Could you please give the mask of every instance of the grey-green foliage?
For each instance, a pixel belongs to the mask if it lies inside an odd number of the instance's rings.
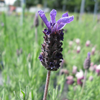
[[[0,54],[2,54],[2,59],[4,66],[4,68],[2,72],[3,80],[3,86],[0,86],[0,99],[7,100],[15,100],[13,99],[20,100],[22,96],[23,97],[27,100],[31,100],[30,97],[33,100],[41,100],[43,96],[44,88],[46,77],[47,70],[42,66],[38,58],[39,54],[41,51],[41,45],[43,42],[43,33],[42,31],[43,29],[40,24],[37,30],[38,30],[38,43],[35,42],[35,37],[34,26],[32,29],[31,27],[33,24],[33,18],[32,14],[29,13],[25,14],[25,20],[23,26],[20,26],[20,16],[16,15],[8,16],[3,14],[3,16],[0,16],[0,22],[6,23],[5,24],[4,28],[0,26],[0,50],[2,46],[2,51],[0,51]],[[64,67],[69,70],[70,73],[73,65],[73,64],[77,65],[78,69],[78,70],[82,68],[83,62],[85,58],[88,51],[91,51],[91,48],[96,45],[96,50],[97,48],[96,54],[91,57],[91,61],[95,62],[93,63],[99,62],[99,58],[100,56],[98,52],[100,48],[100,38],[99,40],[100,34],[100,27],[99,29],[100,23],[92,23],[92,15],[87,14],[83,16],[83,21],[80,25],[76,19],[77,14],[74,14],[74,21],[71,23],[66,25],[64,29],[67,29],[68,33],[64,32],[63,51],[64,59],[66,62],[67,66]],[[52,72],[49,86],[49,90],[47,98],[49,98],[49,100],[55,99],[59,100],[62,95],[63,87],[64,87],[64,83],[67,79],[62,76],[59,76],[58,72],[59,74],[60,69],[56,72]],[[81,48],[81,53],[77,54],[74,48],[75,47],[77,46],[75,42],[74,41],[75,38],[79,38],[81,42],[80,44]],[[86,48],[85,43],[88,40],[92,41],[91,42],[91,46]],[[16,51],[22,49],[23,53],[18,56],[17,57]],[[69,40],[73,40],[73,44],[72,48],[69,47],[68,41],[71,41]],[[60,18],[62,14],[62,12],[58,12],[57,15],[56,19]],[[96,88],[92,91],[96,94],[100,93],[100,91],[96,92]],[[30,61],[27,60],[29,53],[31,56]],[[81,87],[78,87],[78,92],[75,93],[79,94],[80,92]],[[98,80],[95,80],[96,84],[100,84]],[[50,13],[46,14],[48,19],[50,18],[49,14]],[[73,92],[72,90],[71,94],[69,90],[69,92],[72,96]],[[70,54],[67,50],[71,50]],[[56,88],[54,85],[55,81],[56,83]],[[86,86],[90,85],[88,82]],[[96,87],[95,84],[90,87],[94,86]],[[40,18],[39,21],[41,21]],[[66,93],[66,92],[67,91],[63,92]],[[71,15],[73,14],[68,14]],[[6,17],[6,22],[5,20]]]

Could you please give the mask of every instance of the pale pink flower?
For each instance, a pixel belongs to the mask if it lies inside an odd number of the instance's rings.
[[[91,53],[93,56],[95,53],[95,47],[93,47]]]
[[[94,64],[95,63],[91,62],[90,66],[93,66]]]
[[[90,46],[90,41],[88,40],[87,39],[86,44],[87,47]]]
[[[66,69],[61,69],[60,71],[60,75],[63,74],[64,74],[68,75],[69,73],[70,72]]]
[[[77,53],[80,53],[81,47],[79,45],[77,48]]]
[[[77,38],[75,41],[79,46],[80,43],[80,39]]]
[[[72,46],[73,42],[74,41],[69,41],[69,46]]]
[[[90,76],[89,79],[91,82],[93,80],[93,76]]]
[[[72,85],[74,82],[73,76],[67,76],[66,80],[67,78],[67,84]]]
[[[94,67],[95,70],[97,66],[96,64],[92,67]]]
[[[77,72],[77,68],[74,64],[72,72],[74,74],[78,73]]]
[[[96,69],[92,66],[90,66],[89,70],[92,71],[94,71]]]

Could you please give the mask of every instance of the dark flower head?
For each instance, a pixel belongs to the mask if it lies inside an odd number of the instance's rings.
[[[43,33],[45,34],[44,39],[44,43],[42,45],[42,51],[39,57],[40,60],[44,67],[48,70],[56,71],[60,66],[60,62],[61,63],[63,59],[62,50],[63,50],[62,47],[62,42],[64,37],[62,36],[64,36],[63,29],[62,29],[66,24],[71,22],[71,20],[72,22],[74,18],[73,16],[69,16],[68,13],[63,14],[62,17],[63,18],[61,18],[56,22],[55,18],[57,13],[56,10],[53,9],[50,13],[50,19],[51,17],[50,23],[47,19],[44,12],[42,10],[38,11],[39,14],[44,23],[47,27],[47,29],[44,29]]]
[[[89,69],[91,61],[90,58],[90,51],[87,55],[87,57],[84,62],[84,69]]]

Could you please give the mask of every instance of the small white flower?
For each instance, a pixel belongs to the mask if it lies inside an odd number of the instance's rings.
[[[95,68],[97,70],[95,70],[98,76],[99,74],[100,76],[100,65],[99,65]]]
[[[78,71],[76,74],[77,79],[80,79],[84,77],[83,71],[81,69],[79,73]]]
[[[96,70],[100,70],[100,66],[99,64],[96,68]]]

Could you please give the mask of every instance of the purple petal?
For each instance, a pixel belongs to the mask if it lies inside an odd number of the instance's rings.
[[[40,53],[39,58],[41,62],[43,59],[43,57]]]
[[[89,51],[87,55],[88,55],[89,58],[90,56],[90,52]]]
[[[41,18],[47,27],[48,28],[50,28],[50,24],[45,15],[44,11],[41,10],[39,11],[38,12]]]
[[[58,30],[62,29],[67,23],[69,23],[74,20],[74,16],[69,16],[71,17],[63,17],[58,20],[56,25],[57,29]]]
[[[68,17],[69,16],[68,13],[69,12],[65,13],[61,16],[64,17]]]
[[[52,24],[56,23],[55,17],[56,17],[57,12],[54,8],[50,13],[51,22]]]

